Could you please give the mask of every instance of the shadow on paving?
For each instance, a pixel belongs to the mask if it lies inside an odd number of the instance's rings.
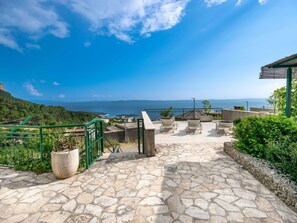
[[[108,164],[122,162],[135,160],[142,159],[146,157],[145,154],[140,154],[137,152],[123,152],[121,153],[110,153],[110,154],[107,158],[105,163]],[[100,162],[104,159],[102,159],[96,162]]]
[[[15,171],[14,169],[10,168],[0,168],[0,190],[2,187],[6,187],[10,189],[17,189],[33,187],[38,185],[42,185],[49,184],[59,181],[60,180],[56,179],[53,173],[46,173],[38,175],[32,172],[24,171]]]

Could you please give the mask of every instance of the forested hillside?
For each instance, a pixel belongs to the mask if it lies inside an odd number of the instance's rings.
[[[63,107],[59,106],[47,106],[30,102],[13,97],[10,93],[6,92],[7,91],[0,90],[0,122],[12,121],[13,120],[24,119],[29,116],[33,116],[33,122],[37,124],[49,125],[58,124],[80,124],[89,121],[94,118],[99,116],[93,113],[83,112],[76,112],[67,110]]]

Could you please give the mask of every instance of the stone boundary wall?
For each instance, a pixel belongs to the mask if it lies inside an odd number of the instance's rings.
[[[119,142],[124,142],[125,140],[125,132],[122,130],[117,131],[113,130],[109,131],[104,131],[104,136],[108,138],[109,140],[113,140],[113,139],[118,141]]]
[[[235,119],[242,118],[250,116],[262,116],[269,115],[269,113],[258,112],[248,111],[234,110],[222,109],[222,120],[234,121]]]
[[[242,153],[235,149],[232,142],[224,142],[224,151],[237,162],[241,165],[251,174],[263,184],[271,191],[275,194],[287,205],[293,210],[297,212],[297,186],[291,181],[286,177],[284,175],[280,174],[264,160],[253,157],[247,154]]]
[[[111,128],[113,129],[108,128],[108,130],[104,131],[104,135],[109,139],[114,139],[120,142],[120,143],[125,142],[125,140],[132,142],[137,142],[138,138],[138,134],[137,127],[135,128],[127,128],[126,131],[126,137],[125,134],[125,130],[124,130],[120,128]]]
[[[274,108],[262,108],[254,107],[250,107],[250,111],[259,112],[268,112],[274,114],[275,111]]]

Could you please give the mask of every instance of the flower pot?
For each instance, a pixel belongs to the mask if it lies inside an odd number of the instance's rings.
[[[165,117],[161,118],[162,125],[165,126],[172,126],[174,122],[174,118],[173,117],[163,118]]]
[[[77,171],[79,164],[79,149],[75,149],[71,150],[55,152],[53,150],[51,153],[51,164],[54,174],[57,178],[62,179],[68,178],[74,175]]]

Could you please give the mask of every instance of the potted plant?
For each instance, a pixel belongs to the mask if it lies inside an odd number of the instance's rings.
[[[79,164],[79,157],[78,140],[71,134],[56,134],[54,135],[53,136],[53,149],[51,153],[51,164],[54,174],[57,178],[62,179],[68,178],[74,175],[77,171]]]
[[[173,114],[173,107],[169,107],[168,109],[161,110],[160,112],[162,125],[166,127],[168,126],[168,127],[173,125],[174,121]]]
[[[213,121],[213,117],[214,116],[210,115],[211,109],[211,105],[209,101],[208,100],[204,100],[202,101],[203,105],[203,110],[205,114],[205,115],[200,116],[200,117],[201,122],[211,122]]]
[[[238,110],[245,111],[245,109],[246,111],[245,106],[234,106],[234,110]]]

